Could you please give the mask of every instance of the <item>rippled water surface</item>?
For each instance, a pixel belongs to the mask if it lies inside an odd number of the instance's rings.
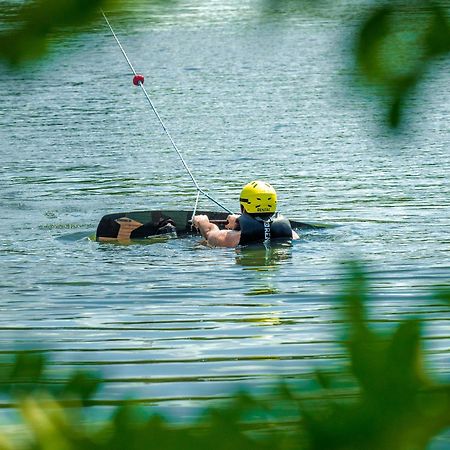
[[[194,237],[147,245],[116,246],[87,240],[104,213],[164,208],[192,209],[196,191],[141,93],[132,83],[127,65],[103,23],[56,46],[49,60],[20,72],[0,71],[1,252],[2,274],[1,281],[0,348],[5,349],[37,347],[52,351],[54,364],[67,368],[77,365],[100,370],[107,381],[98,401],[107,404],[129,395],[173,413],[190,416],[202,402],[223,397],[242,384],[261,388],[280,375],[301,376],[321,366],[332,367],[342,362],[340,306],[331,297],[341,289],[342,261],[353,256],[365,260],[377,301],[370,305],[374,320],[383,328],[411,314],[424,318],[428,361],[448,380],[449,316],[445,307],[426,299],[431,286],[448,284],[450,276],[449,89],[450,73],[445,62],[428,75],[421,94],[411,100],[410,133],[394,138],[378,125],[381,112],[375,101],[347,88],[350,72],[346,41],[358,18],[346,5],[318,15],[271,15],[256,8],[256,2],[180,2],[174,9],[130,6],[133,13],[127,20],[114,14],[109,17],[138,71],[145,73],[147,89],[201,186],[234,210],[241,186],[252,179],[265,178],[278,189],[280,209],[291,218],[339,225],[324,231],[304,233],[292,247],[273,249],[207,249]],[[204,199],[202,208],[215,208]]]

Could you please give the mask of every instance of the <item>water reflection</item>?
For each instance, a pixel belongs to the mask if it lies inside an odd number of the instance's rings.
[[[244,266],[244,270],[254,272],[247,272],[251,280],[247,279],[247,284],[250,288],[244,295],[249,296],[272,295],[281,292],[274,284],[273,274],[278,271],[282,264],[292,258],[292,243],[281,243],[279,244],[273,244],[269,246],[261,245],[255,245],[237,248],[236,251],[236,264]]]
[[[254,245],[242,247],[236,249],[236,264],[244,266],[250,270],[263,271],[276,269],[282,262],[292,258],[292,243],[286,243],[272,244],[267,246],[263,245]]]

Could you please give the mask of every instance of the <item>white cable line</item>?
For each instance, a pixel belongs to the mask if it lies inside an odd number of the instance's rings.
[[[199,200],[200,192],[201,191],[197,190],[196,200],[193,211],[191,218],[191,222],[193,227],[193,221],[194,217],[196,214],[197,209]]]
[[[177,153],[183,165],[187,171],[197,190],[197,192],[202,194],[214,203],[225,210],[231,214],[234,213],[229,209],[220,203],[212,197],[202,189],[201,189],[192,173],[184,159],[173,139],[166,127],[154,105],[141,80],[137,81],[149,103],[152,110],[156,116],[173,147]],[[124,49],[119,40],[112,27],[103,10],[100,10],[108,26],[120,49],[134,75],[138,76]],[[197,209],[195,207],[194,211]]]

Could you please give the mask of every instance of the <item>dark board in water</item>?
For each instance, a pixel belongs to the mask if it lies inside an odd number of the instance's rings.
[[[170,224],[174,226],[178,235],[183,235],[197,233],[192,229],[191,222],[193,211],[163,210],[155,210],[153,211],[137,211],[109,214],[102,217],[97,228],[96,235],[96,239],[103,241],[122,239],[141,239],[170,231]],[[197,211],[196,214],[205,214],[221,228],[223,228],[226,222],[228,214],[227,212],[208,211]],[[327,225],[319,224],[306,223],[294,220],[290,220],[292,227],[296,229],[318,229],[327,227]]]

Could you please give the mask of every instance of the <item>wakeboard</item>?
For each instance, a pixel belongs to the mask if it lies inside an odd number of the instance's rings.
[[[98,225],[96,233],[96,241],[103,241],[134,240],[143,239],[172,232],[179,236],[193,235],[198,233],[192,226],[191,220],[193,212],[192,210],[152,210],[150,211],[142,211],[122,212],[104,215]],[[211,211],[196,211],[196,215],[207,215],[211,221],[215,223],[222,229],[226,224],[229,213],[225,212]],[[301,222],[296,220],[289,220],[293,229],[302,230],[309,230],[325,228],[328,225]]]

